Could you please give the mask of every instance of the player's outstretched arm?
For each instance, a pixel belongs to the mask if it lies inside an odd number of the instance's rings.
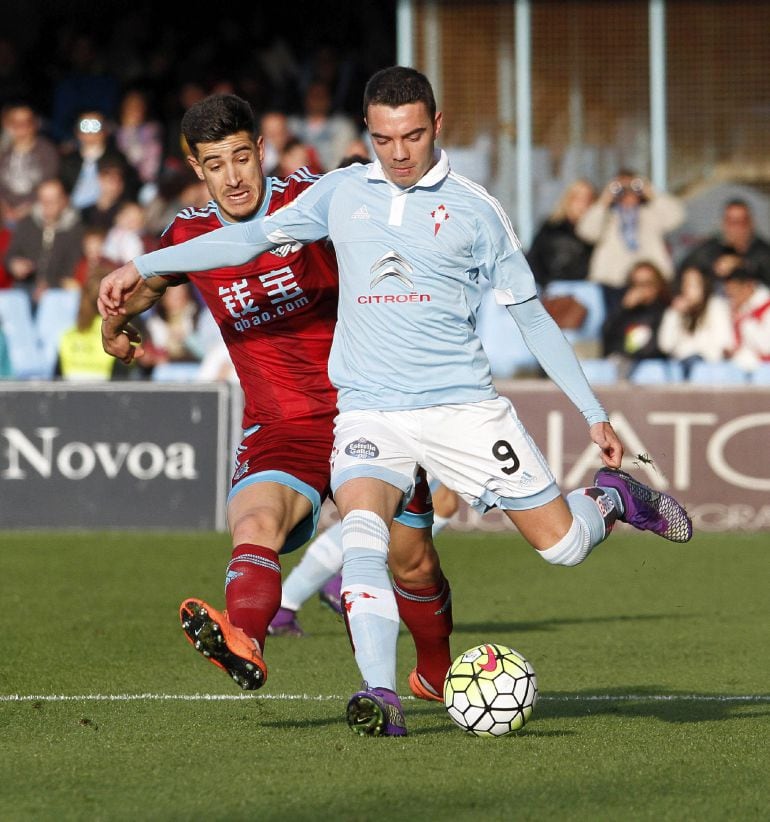
[[[563,391],[582,414],[590,426],[599,423],[607,423],[609,418],[588,382],[571,345],[536,296],[524,302],[512,304],[507,307],[520,329],[526,343],[548,376]]]

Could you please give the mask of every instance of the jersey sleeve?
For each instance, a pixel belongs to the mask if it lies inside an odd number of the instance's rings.
[[[493,198],[488,195],[479,201],[477,212],[477,226],[474,239],[473,255],[481,272],[490,282],[494,290],[496,301],[501,304],[506,305],[524,302],[536,295],[537,289],[534,276],[510,222],[501,205]]]
[[[607,422],[609,418],[605,410],[595,395],[583,372],[573,349],[553,319],[546,311],[539,299],[535,298],[522,303],[509,305],[508,309],[519,327],[527,345],[551,380],[562,390],[584,417],[589,426],[599,422]]]
[[[329,204],[334,191],[333,172],[321,178],[302,192],[295,200],[266,217],[223,227],[188,241],[140,256],[134,262],[141,276],[145,279],[154,275],[194,271],[205,271],[217,268],[243,265],[265,251],[289,243],[307,244],[325,237],[328,232]]]

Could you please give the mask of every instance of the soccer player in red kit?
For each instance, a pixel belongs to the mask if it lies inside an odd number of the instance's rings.
[[[262,687],[268,672],[262,657],[267,629],[281,602],[281,571],[278,554],[302,546],[314,533],[321,504],[328,493],[336,394],[327,377],[327,362],[336,320],[338,279],[334,251],[323,241],[304,246],[286,244],[241,266],[179,276],[157,276],[139,283],[117,315],[103,316],[102,332],[105,351],[128,363],[143,353],[140,337],[129,320],[152,306],[169,286],[188,280],[196,286],[218,324],[245,395],[242,441],[238,449],[227,510],[233,549],[226,573],[226,612],[221,613],[197,598],[184,601],[179,612],[185,632],[198,651],[225,670],[244,690]],[[285,179],[265,178],[261,168],[263,148],[249,104],[234,95],[212,95],[187,110],[181,126],[190,151],[189,162],[201,180],[206,182],[213,199],[205,208],[181,210],[161,237],[162,245],[176,244],[224,225],[272,213],[297,196],[317,178],[303,169]],[[395,524],[389,562],[395,578],[399,613],[415,639],[418,666],[410,676],[410,688],[421,698],[439,699],[450,660],[451,595],[432,544],[429,523],[427,529]],[[429,497],[422,496],[413,510],[419,514],[429,510]]]

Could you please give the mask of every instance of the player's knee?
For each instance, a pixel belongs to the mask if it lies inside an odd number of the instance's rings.
[[[432,494],[433,507],[436,515],[443,518],[448,519],[455,515],[459,507],[459,498],[457,494],[449,489],[442,485]]]
[[[234,544],[246,542],[272,548],[278,552],[286,540],[289,529],[284,517],[275,509],[263,506],[250,508],[241,512],[230,524]]]
[[[551,564],[567,566],[575,566],[584,560],[592,548],[591,540],[586,528],[579,518],[574,517],[570,527],[564,536],[549,548],[539,551],[540,556]]]

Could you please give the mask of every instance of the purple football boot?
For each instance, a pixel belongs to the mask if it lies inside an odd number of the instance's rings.
[[[303,637],[305,634],[298,622],[296,612],[287,608],[280,607],[267,629],[268,635],[275,636],[282,636]]]
[[[407,732],[401,703],[398,697],[393,691],[382,688],[370,688],[363,682],[363,690],[356,693],[352,696],[347,706],[347,721],[351,729],[360,736],[405,736]]]
[[[341,574],[337,574],[329,579],[321,589],[319,593],[320,602],[325,605],[337,615],[342,615],[343,611],[343,607],[341,597],[341,591],[342,579]]]
[[[641,483],[622,470],[604,468],[599,470],[594,477],[594,484],[601,488],[610,488],[616,490],[621,498],[624,510],[619,519],[641,530],[648,530],[670,541],[681,543],[689,542],[693,533],[692,523],[685,509],[671,496]]]

